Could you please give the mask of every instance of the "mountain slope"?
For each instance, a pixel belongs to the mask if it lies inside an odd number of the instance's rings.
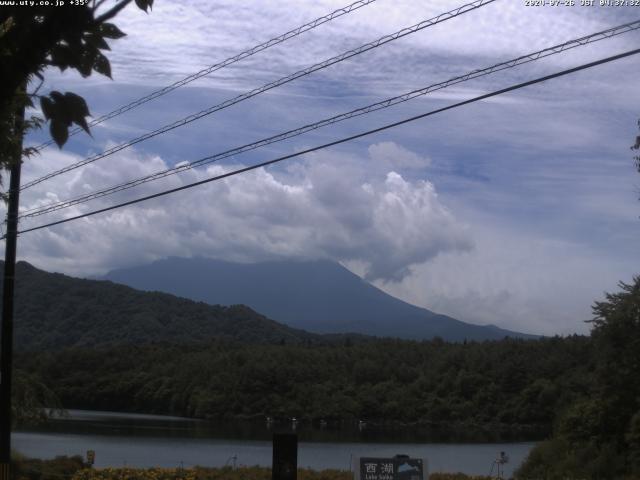
[[[42,271],[25,262],[18,262],[16,270],[15,325],[15,345],[18,350],[45,350],[69,347],[102,347],[127,344],[172,343],[188,343],[205,341],[215,338],[223,338],[255,343],[298,343],[319,341],[318,336],[297,330],[270,320],[242,305],[228,307],[211,305],[157,292],[141,292],[129,287],[106,281],[86,280]],[[0,262],[0,272],[4,267],[4,262]]]
[[[438,336],[450,341],[500,339],[506,336],[519,337],[534,337],[493,327],[473,325],[411,305],[387,294],[366,282],[340,265],[329,261],[298,262],[286,261],[243,264],[200,258],[192,259],[170,258],[147,265],[112,271],[104,278],[143,290],[161,291],[212,304],[245,304],[269,317],[293,327],[320,333],[338,333],[355,332],[368,335],[389,336],[410,339],[428,339]]]

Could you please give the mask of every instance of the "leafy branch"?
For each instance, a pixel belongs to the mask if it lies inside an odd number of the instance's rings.
[[[0,166],[6,167],[15,157],[15,148],[27,130],[41,126],[43,122],[33,117],[22,123],[21,132],[14,127],[16,116],[25,107],[33,107],[32,99],[38,98],[52,138],[61,149],[69,137],[69,129],[74,123],[90,134],[86,117],[90,116],[89,108],[83,98],[74,93],[53,91],[46,95],[38,94],[39,86],[30,94],[24,94],[25,87],[34,76],[44,82],[44,72],[46,68],[55,67],[63,71],[70,69],[76,70],[85,78],[95,72],[111,78],[111,66],[105,52],[111,49],[107,40],[116,40],[126,35],[117,26],[109,21],[133,1],[122,0],[107,10],[99,13],[105,2],[100,1],[70,9],[35,6],[31,8],[5,7],[0,12],[0,76],[3,80],[0,84],[0,124],[3,134],[0,138]],[[153,0],[134,0],[137,7],[147,12],[152,6]],[[26,149],[23,154],[34,154],[34,150]]]

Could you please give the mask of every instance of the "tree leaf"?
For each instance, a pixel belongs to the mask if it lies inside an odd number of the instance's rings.
[[[89,127],[85,118],[83,117],[73,121],[80,126],[88,135],[92,137]]]
[[[80,96],[71,92],[66,92],[64,96],[64,107],[68,114],[71,121],[79,125],[87,134],[91,135],[88,125],[85,118],[86,116],[90,116],[89,110],[85,100]]]
[[[110,64],[106,56],[99,52],[98,52],[95,58],[93,65],[93,70],[106,76],[112,79]]]
[[[113,39],[117,39],[126,36],[126,34],[113,24],[109,23],[102,23],[99,28],[99,33],[104,37]]]
[[[74,93],[70,92],[66,92],[64,96],[64,101],[68,107],[68,109],[71,113],[71,118],[74,122],[79,117],[91,116],[88,107],[84,98]]]
[[[50,95],[52,102],[50,103],[49,114],[49,118],[51,122],[59,122],[65,125],[69,126],[72,121],[71,112],[67,105],[67,101],[64,95],[57,91],[52,91]]]
[[[50,97],[55,101],[53,102],[58,102],[63,101],[64,96],[61,92],[57,91],[51,91],[50,93]]]
[[[50,132],[53,139],[60,149],[65,144],[68,138],[68,126],[61,122],[57,120],[51,120],[50,127]]]
[[[53,121],[59,121],[63,123],[69,124],[71,123],[71,119],[65,107],[64,95],[57,91],[51,91],[49,97],[43,96],[41,98],[41,106],[46,119]]]
[[[153,0],[135,0],[136,5],[141,9],[148,13],[147,10],[152,8],[153,2]]]
[[[63,71],[72,64],[76,63],[79,59],[78,55],[71,49],[67,46],[63,45],[57,45],[51,52],[51,61],[53,65],[59,67]]]
[[[111,50],[108,44],[101,35],[97,34],[90,34],[85,37],[85,41],[89,44],[97,48],[105,50]]]
[[[73,65],[80,73],[84,78],[90,76],[95,59],[95,55],[90,52],[86,51],[82,56],[79,62],[75,65]]]

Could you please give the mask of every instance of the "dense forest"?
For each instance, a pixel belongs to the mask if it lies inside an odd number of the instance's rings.
[[[595,305],[591,336],[450,343],[437,339],[422,341],[383,339],[361,336],[315,335],[274,322],[245,307],[212,306],[157,293],[145,293],[106,282],[96,282],[43,273],[27,264],[20,264],[20,281],[31,281],[32,289],[20,288],[17,307],[16,406],[41,405],[168,414],[215,419],[298,418],[302,421],[406,423],[444,429],[507,431],[524,440],[542,433],[549,439],[536,447],[520,470],[519,478],[640,478],[640,277]],[[22,417],[28,420],[33,410],[28,408]],[[54,294],[62,288],[66,293],[63,298]]]
[[[591,343],[585,336],[532,341],[507,339],[497,342],[450,344],[438,340],[421,342],[382,340],[354,344],[348,339],[339,345],[252,345],[219,341],[205,345],[159,345],[102,349],[71,349],[18,356],[16,365],[47,380],[66,408],[108,409],[124,411],[158,413],[207,418],[296,417],[307,421],[364,419],[370,422],[407,422],[435,426],[473,426],[549,432],[555,413],[565,408],[588,391],[593,364],[590,360]]]

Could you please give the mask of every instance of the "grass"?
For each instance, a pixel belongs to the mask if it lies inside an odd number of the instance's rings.
[[[19,480],[271,480],[271,469],[267,467],[246,467],[235,469],[228,467],[219,468],[199,467],[181,469],[177,468],[89,468],[80,456],[68,457],[64,456],[49,460],[29,459],[14,453],[12,464],[12,480]],[[352,480],[352,473],[348,471],[328,469],[319,471],[308,469],[298,469],[297,480]],[[429,480],[490,480],[490,477],[480,476],[470,476],[460,473],[451,474],[445,473],[434,473],[429,476]]]
[[[130,468],[82,470],[74,476],[72,480],[172,480],[176,479],[191,480],[271,480],[271,468],[258,466],[234,469],[230,467],[220,468],[196,467],[187,469],[134,469]],[[309,469],[298,469],[297,480],[353,480],[352,472],[332,469],[318,471]],[[429,476],[429,480],[490,480],[490,477],[482,476],[470,476],[460,473],[451,474],[445,473],[435,473]]]

